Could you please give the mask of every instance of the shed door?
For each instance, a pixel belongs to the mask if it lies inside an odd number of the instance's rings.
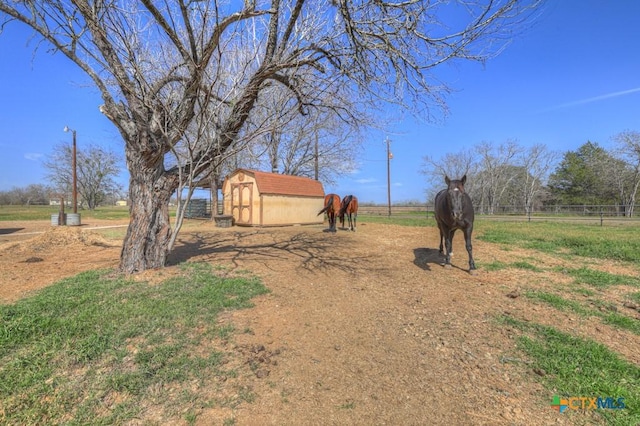
[[[231,185],[232,195],[232,214],[237,225],[252,225],[252,204],[253,182],[249,182],[247,183],[239,183]]]

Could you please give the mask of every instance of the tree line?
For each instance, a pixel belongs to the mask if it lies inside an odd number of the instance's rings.
[[[514,140],[498,144],[483,142],[457,153],[449,153],[438,159],[428,156],[424,157],[421,172],[425,174],[430,187],[427,191],[430,200],[441,187],[444,175],[459,177],[467,174],[467,188],[479,213],[495,214],[500,206],[509,206],[526,214],[547,205],[615,205],[622,216],[633,216],[640,185],[640,131],[626,130],[612,137],[613,145],[609,150],[596,142],[588,141],[574,151],[560,152],[552,150],[542,143],[526,147]]]

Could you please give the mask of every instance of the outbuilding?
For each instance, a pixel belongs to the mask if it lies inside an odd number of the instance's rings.
[[[224,214],[233,216],[234,224],[240,226],[272,226],[295,225],[322,224],[324,219],[323,215],[318,216],[318,212],[323,208],[324,196],[324,190],[321,182],[304,177],[278,174],[246,169],[238,169],[225,178],[223,185]]]

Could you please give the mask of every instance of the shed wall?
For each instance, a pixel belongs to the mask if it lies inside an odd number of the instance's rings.
[[[311,197],[301,197],[274,195],[261,195],[261,217],[260,224],[264,226],[273,225],[306,224],[322,224],[324,219],[323,215],[317,216],[318,212],[323,208],[323,198]]]

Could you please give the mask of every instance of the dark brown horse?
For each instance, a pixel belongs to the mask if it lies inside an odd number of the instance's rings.
[[[318,214],[326,213],[329,223],[329,232],[336,232],[336,218],[338,215],[340,208],[340,197],[336,194],[327,194],[324,199],[324,207]]]
[[[474,275],[476,267],[473,259],[471,238],[472,234],[474,218],[474,211],[471,198],[465,191],[464,186],[466,179],[466,174],[459,180],[451,180],[445,175],[445,181],[448,187],[437,194],[435,200],[434,212],[436,221],[440,231],[440,245],[439,250],[441,254],[445,254],[445,267],[450,268],[451,266],[450,260],[452,253],[452,242],[455,231],[461,229],[464,234],[466,248],[469,258],[469,272]],[[443,252],[443,240],[446,248],[446,253]]]
[[[344,228],[345,218],[344,220],[345,213],[347,216],[350,230],[356,232],[356,223],[358,207],[358,201],[356,196],[352,195],[348,195],[343,198],[338,216],[340,219],[341,227]]]

